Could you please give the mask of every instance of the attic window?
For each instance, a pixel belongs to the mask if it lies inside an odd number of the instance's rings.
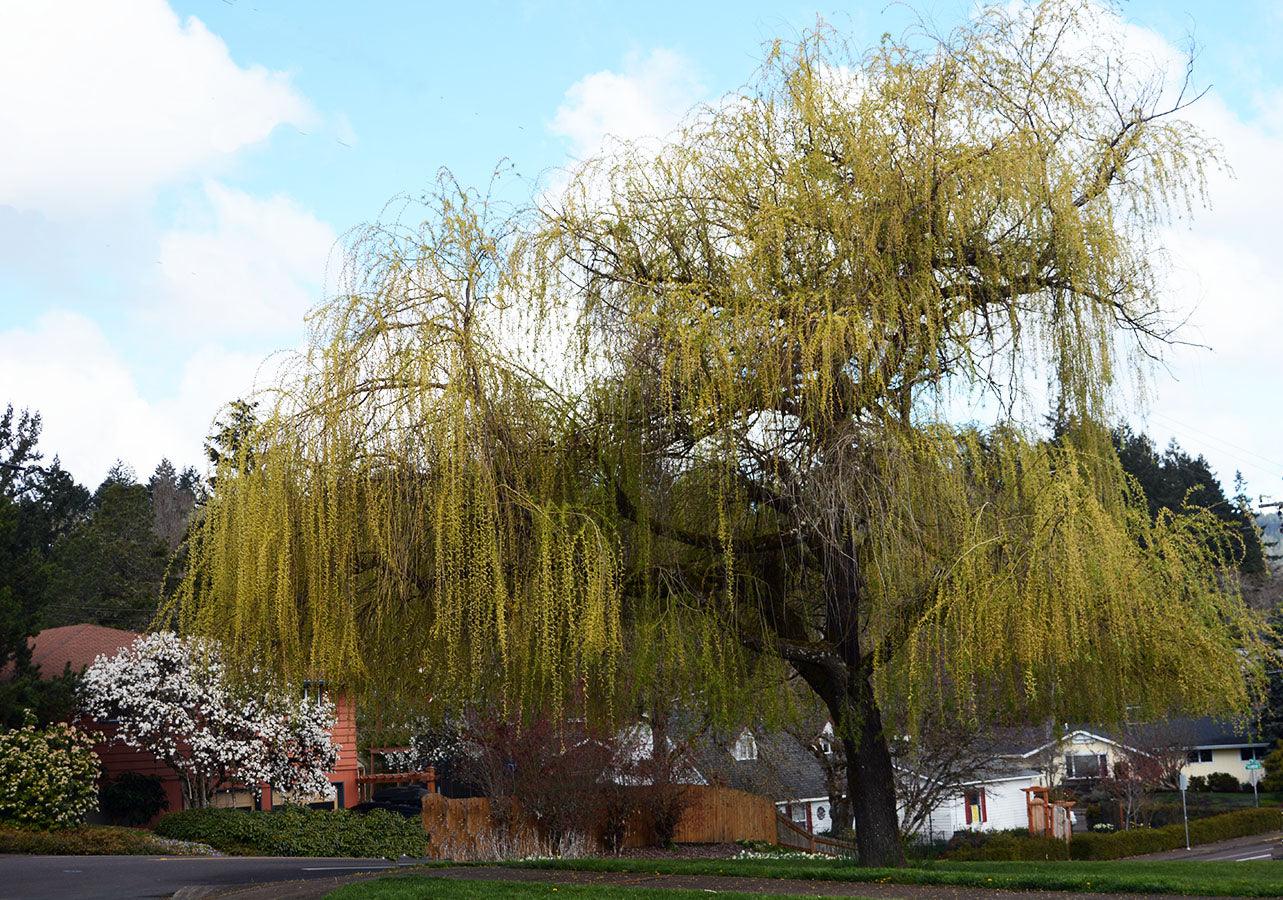
[[[745,729],[741,733],[737,739],[732,749],[732,755],[738,761],[747,761],[756,760],[758,756],[758,752],[755,739],[749,730]]]
[[[833,738],[834,734],[831,722],[826,722],[817,739],[818,746],[821,752],[826,755],[831,755],[833,752]]]

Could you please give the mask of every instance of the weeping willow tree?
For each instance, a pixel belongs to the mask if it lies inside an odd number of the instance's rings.
[[[749,88],[694,116],[659,149],[619,146],[584,165],[566,189],[514,213],[443,180],[421,226],[371,228],[355,245],[341,296],[314,314],[311,350],[264,407],[272,410],[235,461],[225,462],[170,612],[186,630],[220,637],[235,657],[296,675],[318,670],[373,697],[559,709],[571,697],[608,716],[631,697],[683,689],[711,708],[734,710],[761,680],[794,672],[826,706],[843,748],[860,857],[869,864],[901,860],[888,736],[909,733],[925,714],[982,722],[1020,716],[1113,719],[1126,707],[1151,715],[1244,708],[1260,685],[1260,633],[1225,566],[1234,539],[1205,511],[1149,513],[1139,489],[1123,474],[1104,428],[1121,380],[1171,338],[1157,290],[1158,227],[1198,204],[1214,145],[1178,116],[1188,96],[1099,36],[1097,7],[1054,1],[988,12],[949,36],[885,42],[857,56],[825,29],[771,51]],[[1054,440],[1038,436],[1028,411],[1051,398],[1068,427]],[[988,425],[960,424],[969,408]]]

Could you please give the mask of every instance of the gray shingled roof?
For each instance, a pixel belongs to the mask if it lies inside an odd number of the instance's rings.
[[[706,738],[699,742],[693,754],[696,767],[708,782],[766,796],[777,802],[827,797],[827,787],[822,767],[811,752],[801,741],[786,732],[751,729],[757,744],[758,756],[755,760],[736,760],[731,751],[739,732],[732,735]]]
[[[1251,723],[1212,717],[1176,718],[1160,722],[1120,726],[1106,726],[1072,723],[1055,730],[1050,723],[1044,725],[993,729],[989,735],[989,750],[1001,755],[1018,756],[1033,752],[1059,737],[1081,730],[1126,745],[1142,749],[1146,746],[1197,747],[1224,746],[1266,746],[1268,742],[1259,734]]]

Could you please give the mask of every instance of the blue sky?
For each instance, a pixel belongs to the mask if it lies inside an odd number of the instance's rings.
[[[508,158],[527,183],[598,144],[606,131],[632,136],[663,133],[691,103],[714,98],[749,79],[765,40],[796,35],[822,15],[862,45],[903,29],[913,13],[885,3],[711,2],[316,3],[251,0],[18,3],[0,0],[0,84],[0,132],[12,137],[0,151],[0,399],[44,412],[46,440],[80,479],[94,483],[118,456],[146,474],[163,454],[182,464],[199,461],[200,440],[220,403],[246,391],[266,354],[301,344],[304,311],[323,296],[330,252],[343,232],[377,216],[391,196],[424,188],[444,165],[467,183],[484,184],[499,159]],[[1173,353],[1170,373],[1158,372],[1144,423],[1162,442],[1171,436],[1208,457],[1226,482],[1241,468],[1255,491],[1283,496],[1283,418],[1276,410],[1283,295],[1276,212],[1283,199],[1273,160],[1283,157],[1283,2],[1177,3],[1125,3],[1137,40],[1201,45],[1197,77],[1214,88],[1196,118],[1223,141],[1238,180],[1212,179],[1214,210],[1172,233],[1174,304],[1192,312],[1190,337],[1215,349]],[[916,8],[945,27],[966,17],[970,4],[932,1]]]

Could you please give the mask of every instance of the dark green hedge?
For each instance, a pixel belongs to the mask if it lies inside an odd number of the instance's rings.
[[[1069,846],[1064,842],[1030,835],[1026,830],[1014,831],[984,832],[957,832],[949,842],[944,858],[954,860],[987,861],[1006,861],[1063,860],[1069,858]]]
[[[1087,860],[1117,859],[1130,856],[1180,849],[1185,846],[1184,824],[1180,821],[1158,828],[1140,828],[1106,834],[1090,833],[1074,836],[1070,846],[1072,858]],[[1283,829],[1283,810],[1276,808],[1252,808],[1191,820],[1189,824],[1191,844],[1203,844]]]
[[[1013,832],[959,833],[951,842],[945,859],[982,861],[1074,859],[1079,860],[1108,860],[1179,849],[1185,846],[1184,823],[1178,822],[1158,828],[1140,828],[1109,833],[1076,833],[1070,843]],[[1191,844],[1203,844],[1283,829],[1283,810],[1276,808],[1251,808],[1189,821]]]
[[[219,809],[186,810],[161,817],[154,830],[161,836],[205,843],[223,852],[246,855],[365,857],[397,858],[401,856],[421,857],[425,853],[427,838],[420,821],[378,809],[362,816],[345,810],[316,810],[299,807],[286,807],[269,812]]]

